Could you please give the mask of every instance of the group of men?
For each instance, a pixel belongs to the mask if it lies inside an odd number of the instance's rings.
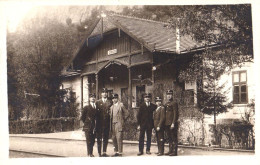
[[[177,102],[173,100],[173,91],[171,90],[166,91],[167,101],[164,106],[162,104],[162,100],[159,96],[155,98],[155,104],[151,103],[151,94],[147,93],[144,97],[144,103],[140,107],[137,117],[138,125],[138,129],[140,129],[139,144],[139,151],[138,156],[143,155],[144,143],[144,138],[145,132],[147,137],[146,146],[146,154],[151,154],[150,150],[151,144],[151,140],[152,130],[154,129],[156,133],[157,142],[158,148],[158,156],[166,155],[173,156],[177,156],[178,146],[178,140],[177,136],[178,130],[178,106]],[[167,136],[169,144],[169,152],[164,154],[164,146],[165,140],[164,136],[165,132]]]
[[[88,156],[94,157],[93,152],[93,147],[95,142],[95,138],[97,138],[97,143],[98,153],[100,157],[107,157],[107,148],[109,136],[109,132],[111,131],[115,154],[112,156],[118,157],[122,156],[123,150],[123,137],[124,123],[127,119],[129,115],[128,110],[124,106],[118,99],[118,94],[112,94],[112,102],[108,98],[108,91],[106,88],[102,88],[101,99],[96,101],[96,97],[95,94],[89,94],[89,105],[85,106],[82,112],[81,119],[84,123],[83,130],[85,132]],[[158,148],[158,156],[164,155],[164,132],[169,139],[169,152],[165,154],[166,155],[174,156],[177,155],[177,147],[178,117],[178,104],[173,101],[173,91],[171,90],[166,91],[167,97],[167,101],[165,105],[162,105],[162,100],[160,97],[156,97],[155,100],[156,104],[151,103],[151,94],[149,93],[145,94],[144,99],[144,103],[141,105],[137,115],[138,126],[138,130],[140,130],[139,143],[139,151],[138,156],[143,155],[144,144],[144,140],[145,132],[147,137],[146,148],[146,154],[151,154],[150,150],[151,144],[151,140],[152,132],[153,128],[156,132]]]
[[[127,110],[122,103],[118,101],[118,94],[114,93],[112,96],[112,102],[107,98],[108,92],[106,88],[102,88],[101,99],[97,101],[94,99],[96,98],[95,94],[89,94],[89,105],[85,106],[82,112],[81,119],[84,123],[83,130],[85,132],[87,147],[87,152],[89,157],[94,157],[93,152],[93,148],[95,141],[96,136],[97,140],[98,153],[100,157],[106,157],[108,156],[106,152],[108,143],[109,135],[110,130],[112,133],[112,138],[114,146],[114,150],[115,152],[114,156],[122,156],[123,148],[123,135],[124,121],[128,118],[129,114]],[[103,145],[103,150],[101,149]]]

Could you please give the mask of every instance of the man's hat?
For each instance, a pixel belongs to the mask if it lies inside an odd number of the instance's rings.
[[[156,97],[155,99],[156,103],[158,101],[162,101],[162,98],[160,97]]]
[[[148,98],[146,97],[151,98],[151,93],[145,93],[144,96],[144,98]]]
[[[108,92],[107,88],[102,88],[102,93],[107,92]]]
[[[118,98],[118,94],[117,93],[113,93],[112,96],[112,98]]]
[[[89,96],[89,98],[94,97],[95,98],[96,97],[95,93],[90,93]]]
[[[166,94],[173,94],[173,90],[168,90],[167,89]]]

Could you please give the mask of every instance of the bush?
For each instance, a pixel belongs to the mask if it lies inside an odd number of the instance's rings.
[[[11,121],[9,121],[9,133],[12,134],[26,134],[30,133],[34,134],[41,133],[49,133],[65,131],[72,131],[78,129],[80,126],[80,121],[76,118],[50,118],[52,119],[47,119],[31,120]]]

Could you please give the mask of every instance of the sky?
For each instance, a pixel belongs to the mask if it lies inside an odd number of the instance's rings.
[[[24,17],[32,8],[36,6],[35,4],[31,3],[7,3],[5,7],[5,12],[7,20],[7,27],[10,32],[14,32],[15,31],[17,27],[20,22]]]

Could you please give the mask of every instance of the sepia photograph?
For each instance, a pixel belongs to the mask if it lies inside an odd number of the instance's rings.
[[[199,4],[177,5],[172,4],[142,5],[86,5],[68,4],[60,5],[29,3],[12,4],[7,2],[4,6],[6,18],[6,45],[7,117],[8,159],[25,158],[82,158],[93,161],[101,159],[105,160],[123,158],[154,158],[172,160],[182,157],[221,156],[251,156],[255,160],[256,138],[255,110],[256,96],[256,72],[253,36],[252,3],[218,4]]]

